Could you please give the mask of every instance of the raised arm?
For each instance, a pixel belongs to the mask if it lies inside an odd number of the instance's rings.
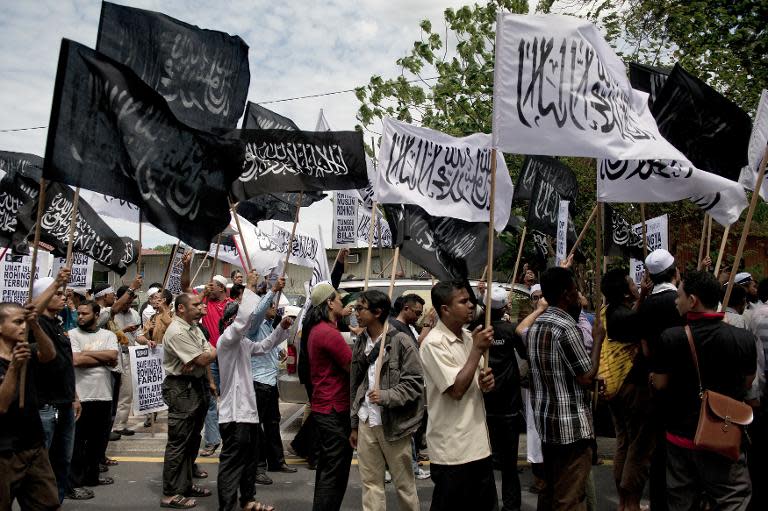
[[[182,263],[183,267],[182,272],[180,279],[180,284],[182,291],[188,293],[192,293],[191,282],[191,267],[192,251],[190,250],[185,253],[182,258]]]
[[[139,273],[129,286],[128,291],[115,301],[111,308],[112,315],[124,312],[129,308],[135,297],[137,291],[142,288],[143,278]]]
[[[59,271],[54,281],[38,296],[29,302],[35,306],[37,314],[42,314],[46,309],[48,304],[59,288],[65,285],[69,280],[71,271],[70,268],[64,267],[59,270]]]
[[[290,328],[292,324],[292,319],[286,315],[281,321],[280,325],[266,338],[260,341],[250,341],[250,352],[251,356],[256,355],[261,355],[266,354],[288,337]]]
[[[457,400],[461,400],[469,388],[474,379],[482,355],[488,348],[493,339],[493,327],[483,329],[482,326],[477,326],[473,332],[473,346],[466,362],[457,375],[453,384],[445,390],[445,393]]]
[[[548,305],[545,299],[542,296],[538,301],[535,309],[532,313],[527,316],[519,323],[515,329],[515,333],[522,338],[524,337],[523,333],[533,325],[536,320],[546,309]]]

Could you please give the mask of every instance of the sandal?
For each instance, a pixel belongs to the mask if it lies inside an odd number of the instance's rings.
[[[211,490],[193,484],[190,491],[184,496],[191,497],[208,497],[212,495]]]
[[[245,511],[274,511],[274,507],[260,502],[252,501],[246,504],[242,509]]]
[[[103,464],[107,466],[116,466],[120,463],[114,459],[105,457],[105,460]]]
[[[193,477],[199,479],[204,479],[208,477],[209,475],[207,471],[199,469],[196,463],[193,468]]]
[[[171,500],[166,502],[161,499],[160,507],[164,508],[185,509],[190,509],[196,506],[196,500],[188,498],[181,495],[176,495],[171,498]]]
[[[201,451],[199,455],[202,457],[209,457],[213,455],[215,453],[219,446],[219,444],[214,444],[212,445],[206,445],[205,448]]]

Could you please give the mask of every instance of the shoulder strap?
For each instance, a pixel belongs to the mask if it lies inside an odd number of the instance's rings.
[[[698,361],[697,354],[694,344],[692,333],[691,329],[689,325],[685,325],[685,330],[689,346],[692,356],[696,370],[699,386],[699,396],[701,397],[703,394],[703,389]]]

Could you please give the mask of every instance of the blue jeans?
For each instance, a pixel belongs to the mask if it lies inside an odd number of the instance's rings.
[[[70,467],[73,452],[75,433],[75,420],[74,411],[71,404],[64,405],[45,405],[39,409],[40,415],[45,437],[45,445],[48,450],[50,462],[57,482],[59,501],[62,502],[67,491]]]
[[[205,446],[219,445],[221,442],[221,438],[219,430],[218,420],[217,399],[211,399],[209,405],[207,414],[205,419],[204,440]],[[216,361],[213,361],[210,366],[212,375],[217,388],[220,389],[220,381],[218,365]]]

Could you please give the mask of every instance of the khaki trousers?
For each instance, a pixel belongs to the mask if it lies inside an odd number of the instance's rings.
[[[412,465],[411,434],[394,442],[388,442],[385,438],[382,426],[369,427],[368,423],[360,423],[358,431],[358,464],[362,487],[362,507],[364,511],[382,511],[386,509],[385,485],[384,481],[386,466],[389,470],[397,493],[399,511],[407,510],[416,511],[420,509]]]
[[[120,357],[122,372],[118,394],[118,398],[117,409],[113,429],[120,430],[128,427],[128,420],[131,412],[133,395],[131,367],[128,353],[121,353]]]

